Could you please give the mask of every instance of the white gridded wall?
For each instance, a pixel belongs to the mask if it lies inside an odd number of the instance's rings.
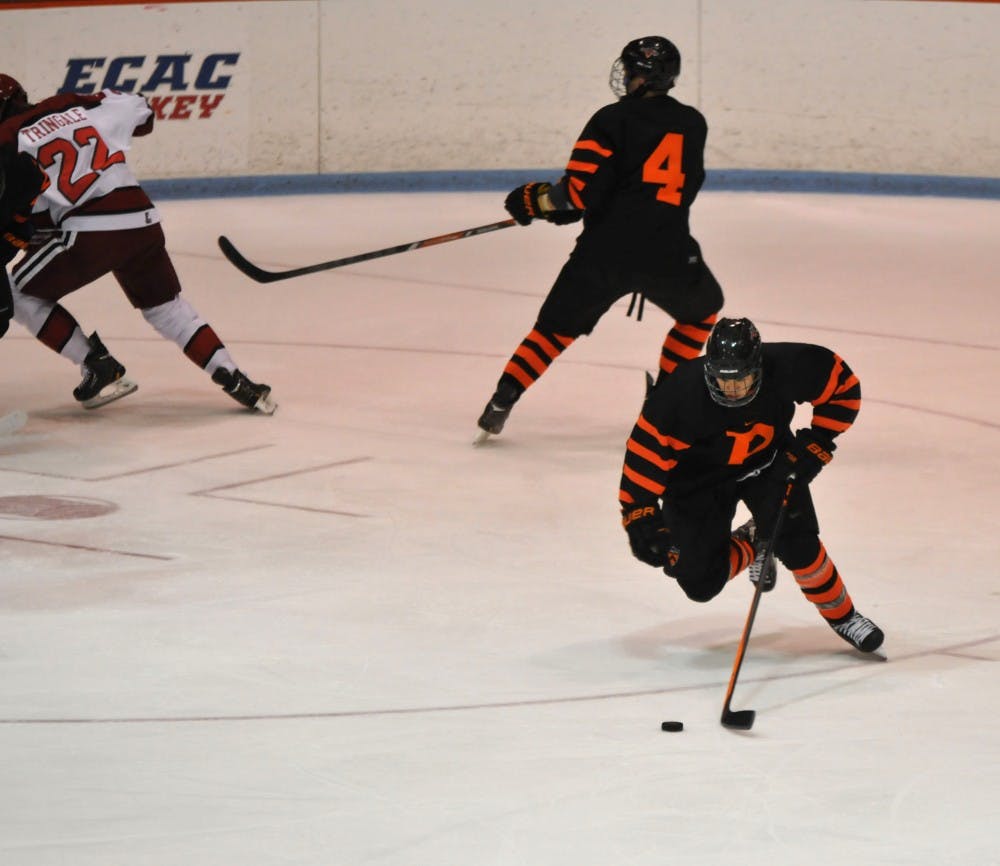
[[[70,58],[100,58],[105,66],[121,56],[144,57],[140,81],[161,54],[191,56],[185,85],[191,93],[198,62],[214,53],[239,53],[219,109],[209,117],[163,117],[154,136],[137,147],[134,161],[141,176],[165,178],[271,174],[542,168],[562,166],[576,135],[592,111],[613,98],[606,85],[610,63],[625,42],[639,35],[665,34],[680,46],[684,68],[674,95],[703,109],[711,125],[707,158],[710,167],[998,177],[1000,169],[1000,4],[902,0],[633,0],[625,7],[565,0],[508,0],[501,4],[446,0],[431,3],[396,0],[273,1],[0,11],[5,43],[4,71],[17,76],[36,97],[61,87]],[[170,96],[169,88],[158,87],[153,95]],[[101,67],[91,78],[100,86]]]

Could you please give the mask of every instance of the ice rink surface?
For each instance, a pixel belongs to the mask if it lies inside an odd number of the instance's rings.
[[[707,606],[691,603],[667,577],[631,558],[615,502],[625,442],[641,404],[644,370],[654,368],[668,319],[649,304],[639,324],[620,303],[525,395],[500,438],[473,449],[476,419],[573,242],[577,227],[520,227],[272,285],[255,285],[221,257],[215,237],[225,233],[255,262],[274,269],[310,264],[503,219],[502,193],[316,196],[160,203],[169,247],[189,298],[252,378],[271,384],[280,409],[272,418],[245,413],[139,317],[108,277],[68,298],[67,307],[126,364],[140,391],[93,413],[71,399],[79,372],[14,326],[0,344],[5,382],[1,411],[27,410],[27,426],[0,441],[0,676],[0,862],[14,866],[445,866],[844,866],[987,866],[1000,863],[1000,606],[998,201],[705,192],[694,207],[693,229],[727,294],[726,314],[754,317],[766,340],[819,342],[842,354],[862,379],[863,411],[814,487],[825,542],[859,609],[886,630],[885,662],[857,655],[824,624],[785,571],[761,605],[733,706],[758,710],[751,733],[724,730],[718,718],[752,589],[743,577]],[[684,721],[683,733],[661,733],[663,719]]]

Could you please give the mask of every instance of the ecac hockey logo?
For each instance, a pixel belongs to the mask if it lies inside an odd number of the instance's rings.
[[[223,100],[232,78],[229,73],[239,60],[240,53],[211,53],[198,61],[190,54],[160,54],[150,58],[144,55],[74,58],[68,58],[66,76],[58,92],[91,93],[105,89],[143,93],[148,97],[150,105],[159,120],[205,119],[211,117]],[[156,94],[166,89],[170,94]]]

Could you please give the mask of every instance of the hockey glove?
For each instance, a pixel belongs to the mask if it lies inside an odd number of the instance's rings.
[[[803,428],[798,431],[790,444],[775,459],[774,478],[782,485],[794,473],[797,487],[810,484],[824,467],[832,461],[832,452],[837,448],[831,437],[822,432],[812,428]]]
[[[668,565],[668,554],[671,545],[669,531],[664,525],[662,512],[657,504],[623,509],[622,523],[627,533],[632,553],[639,560],[654,567],[663,568]]]
[[[27,248],[30,240],[35,231],[34,226],[26,220],[16,216],[0,233],[0,265],[6,264]]]
[[[539,201],[539,196],[549,191],[550,184],[542,182],[533,182],[518,187],[511,191],[505,199],[505,208],[512,217],[521,225],[529,225],[533,219],[543,216]]]
[[[18,213],[29,214],[34,201],[48,183],[47,177],[32,157],[26,153],[13,153],[9,150],[0,150],[0,223],[8,223],[13,215]]]

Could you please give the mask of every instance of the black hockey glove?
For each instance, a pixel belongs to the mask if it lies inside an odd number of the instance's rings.
[[[34,226],[26,220],[16,218],[0,231],[0,265],[6,265],[21,252],[26,249],[35,231]]]
[[[803,428],[798,431],[792,441],[784,450],[780,451],[775,461],[772,478],[782,487],[789,477],[794,473],[796,486],[804,486],[810,484],[824,467],[832,461],[832,453],[836,447],[831,436],[811,428]]]
[[[628,535],[631,551],[636,558],[645,563],[658,568],[666,567],[668,563],[668,553],[671,545],[669,531],[664,525],[662,512],[657,504],[622,509],[622,523]]]
[[[46,176],[39,166],[29,154],[13,152],[9,149],[0,148],[0,224],[8,224],[15,213],[30,214],[33,203],[46,184]]]
[[[550,184],[543,182],[533,182],[518,187],[509,193],[505,200],[505,208],[512,217],[521,225],[527,225],[537,218],[543,219],[555,225],[564,225],[579,221],[583,216],[583,211],[575,209],[556,209],[544,211],[540,205],[539,198],[543,195],[549,193],[552,188]]]
[[[505,208],[512,217],[521,225],[529,225],[533,219],[543,216],[538,199],[541,194],[548,192],[550,184],[542,182],[534,182],[518,186],[508,194],[505,200]]]

